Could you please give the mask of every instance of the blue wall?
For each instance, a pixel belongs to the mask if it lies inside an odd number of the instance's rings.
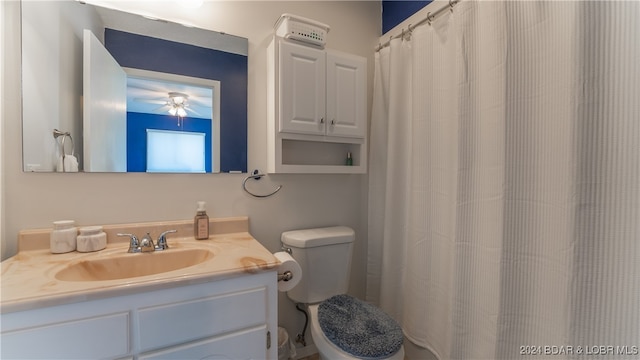
[[[105,46],[120,65],[120,66],[208,79],[221,81],[220,106],[220,143],[221,150],[220,171],[225,172],[236,170],[247,172],[247,56],[240,55],[121,31],[110,29],[105,29]]]
[[[431,0],[424,1],[388,0],[382,0],[382,32],[384,34],[416,12],[431,2]]]
[[[150,129],[193,132],[205,133],[205,156],[206,172],[212,172],[212,167],[211,159],[212,153],[212,140],[211,120],[205,119],[184,117],[180,127],[176,116],[127,112],[127,172],[146,172],[147,148],[147,137],[146,130]]]

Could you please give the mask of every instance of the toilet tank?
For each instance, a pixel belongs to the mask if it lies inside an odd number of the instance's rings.
[[[299,264],[302,270],[302,276],[300,282],[291,290],[287,292],[288,297],[295,302],[311,304],[321,302],[334,295],[345,294],[348,290],[350,274],[352,252],[355,233],[351,228],[344,226],[299,230],[284,232],[281,237],[284,247],[291,249],[291,255]]]

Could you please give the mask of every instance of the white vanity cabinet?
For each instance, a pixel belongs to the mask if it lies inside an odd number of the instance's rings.
[[[130,358],[149,359],[176,358],[185,359],[220,358],[277,359],[277,302],[276,270],[222,280],[158,289],[148,289],[140,293],[116,296],[81,302],[2,314],[1,358]]]
[[[321,49],[296,43],[290,40],[274,37],[268,49],[269,66],[268,83],[268,171],[274,173],[366,173],[367,110],[366,105],[366,58],[337,51]],[[346,166],[347,153],[351,153],[353,160],[353,166]]]

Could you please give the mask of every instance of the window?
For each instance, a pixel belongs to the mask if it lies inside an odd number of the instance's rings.
[[[187,132],[147,129],[147,172],[180,172],[205,173],[205,134],[196,132]]]

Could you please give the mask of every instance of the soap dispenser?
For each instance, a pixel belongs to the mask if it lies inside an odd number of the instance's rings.
[[[194,219],[194,235],[195,239],[200,240],[205,240],[209,238],[209,218],[207,214],[206,215],[205,202],[203,201],[198,201],[198,206],[196,215]]]

